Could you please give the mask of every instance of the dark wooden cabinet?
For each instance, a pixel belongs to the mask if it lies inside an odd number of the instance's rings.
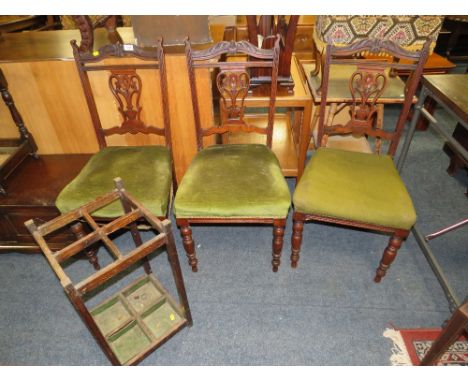
[[[468,170],[468,164],[452,145],[448,142],[446,142],[443,148],[444,152],[449,156],[450,160],[450,164],[447,170],[448,174],[452,176],[460,169],[464,168]],[[455,140],[464,148],[468,151],[468,131],[462,124],[458,123],[452,135]],[[468,197],[468,189],[466,194]]]
[[[15,252],[40,253],[40,249],[24,225],[25,221],[33,218],[40,222],[48,221],[60,214],[55,205],[55,199],[64,186],[74,178],[90,157],[90,154],[77,154],[73,155],[43,155],[39,159],[27,158],[20,169],[7,180],[8,195],[0,195],[0,252]],[[70,231],[64,229],[53,234],[48,238],[52,251],[62,248],[76,239]]]
[[[441,55],[456,63],[468,63],[468,16],[458,15],[456,16],[446,16],[443,23],[442,28],[437,40],[435,51]]]

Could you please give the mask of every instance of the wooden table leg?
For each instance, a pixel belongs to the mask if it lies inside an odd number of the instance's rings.
[[[297,109],[293,111],[293,122],[292,131],[295,145],[296,144],[301,141],[300,140],[300,136],[301,128],[303,121],[303,111],[301,110],[297,110]]]
[[[455,311],[446,326],[431,347],[421,362],[421,366],[435,365],[444,352],[456,341],[463,332],[468,329],[468,302],[466,302]]]

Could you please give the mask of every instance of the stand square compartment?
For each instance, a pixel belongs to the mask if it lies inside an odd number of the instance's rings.
[[[133,322],[107,339],[112,349],[121,363],[124,364],[128,361],[146,351],[149,349],[152,341],[144,332],[139,324],[135,320]]]
[[[187,321],[177,304],[154,276],[151,274],[142,276],[94,308],[90,313],[102,334],[121,364],[132,364],[153,349],[157,347],[174,334],[187,325]]]
[[[162,338],[165,334],[169,332],[183,322],[183,318],[179,314],[172,306],[168,301],[164,300],[161,304],[158,304],[153,307],[144,314],[143,321],[147,326],[150,330],[153,335],[157,338]]]
[[[117,296],[112,298],[91,311],[91,314],[100,330],[104,336],[112,335],[111,334],[132,320],[132,316],[127,307],[122,303],[121,299]]]
[[[162,294],[150,280],[149,278],[145,278],[128,289],[123,293],[126,300],[133,309],[139,314],[147,310],[151,307],[162,298]]]

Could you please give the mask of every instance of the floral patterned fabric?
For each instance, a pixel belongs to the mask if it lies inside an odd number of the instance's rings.
[[[318,16],[314,33],[314,40],[319,52],[323,52],[328,41],[337,46],[342,46],[351,44],[365,38],[371,38],[384,39],[396,42],[407,50],[420,50],[428,37],[433,37],[434,41],[431,47],[431,54],[443,22],[443,16]]]

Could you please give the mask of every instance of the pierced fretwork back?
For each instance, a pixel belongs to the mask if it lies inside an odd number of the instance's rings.
[[[100,148],[107,146],[106,138],[112,135],[139,134],[153,134],[163,137],[166,146],[171,148],[171,143],[166,76],[164,56],[162,42],[158,41],[156,46],[151,48],[142,48],[137,46],[117,44],[113,45],[107,45],[97,51],[92,52],[81,52],[74,39],[71,44],[89,110]],[[97,97],[91,85],[89,72],[108,72],[108,89],[113,98],[113,102],[120,124],[104,128],[95,97]],[[143,106],[141,102],[144,85],[140,73],[144,71],[154,71],[159,83],[159,90],[154,88],[154,92],[159,92],[160,96],[147,96],[149,100],[160,99],[161,105],[144,104],[146,112],[161,110],[163,127],[146,124],[142,117]]]
[[[324,59],[320,109],[317,142],[318,146],[322,145],[322,140],[325,136],[343,134],[350,134],[375,138],[377,152],[380,148],[380,140],[389,141],[388,154],[394,156],[411,107],[429,52],[431,40],[427,41],[421,51],[408,51],[391,41],[374,39],[365,39],[345,47],[338,47],[328,44]],[[326,125],[325,118],[330,69],[331,64],[336,65],[354,65],[358,68],[351,76],[349,80],[349,86],[352,102],[350,106],[350,119],[345,125]],[[391,131],[377,128],[375,122],[378,112],[378,101],[384,92],[388,82],[388,77],[391,69],[396,70],[400,69],[409,70],[411,74],[406,83],[404,91],[404,102],[395,129]],[[374,54],[385,53],[387,56],[381,60],[372,60],[356,56],[367,51]],[[401,64],[398,60],[410,60],[409,64]],[[388,55],[393,56],[393,61],[388,60]]]
[[[261,49],[246,41],[219,42],[209,49],[196,51],[192,49],[190,41],[186,39],[185,46],[191,91],[197,137],[197,144],[198,150],[203,149],[203,138],[209,135],[240,132],[266,134],[266,145],[271,148],[272,142],[277,84],[279,50],[280,52],[279,39],[278,37],[272,49]],[[266,127],[253,126],[244,118],[245,112],[245,101],[250,89],[250,81],[249,68],[271,68],[272,83],[269,89],[268,122]],[[203,68],[217,70],[215,85],[220,97],[220,124],[206,128],[202,127],[200,111],[199,96],[197,92],[197,86],[195,72],[196,68]],[[258,61],[250,61],[239,55],[262,59]],[[232,60],[232,56],[238,56]]]

